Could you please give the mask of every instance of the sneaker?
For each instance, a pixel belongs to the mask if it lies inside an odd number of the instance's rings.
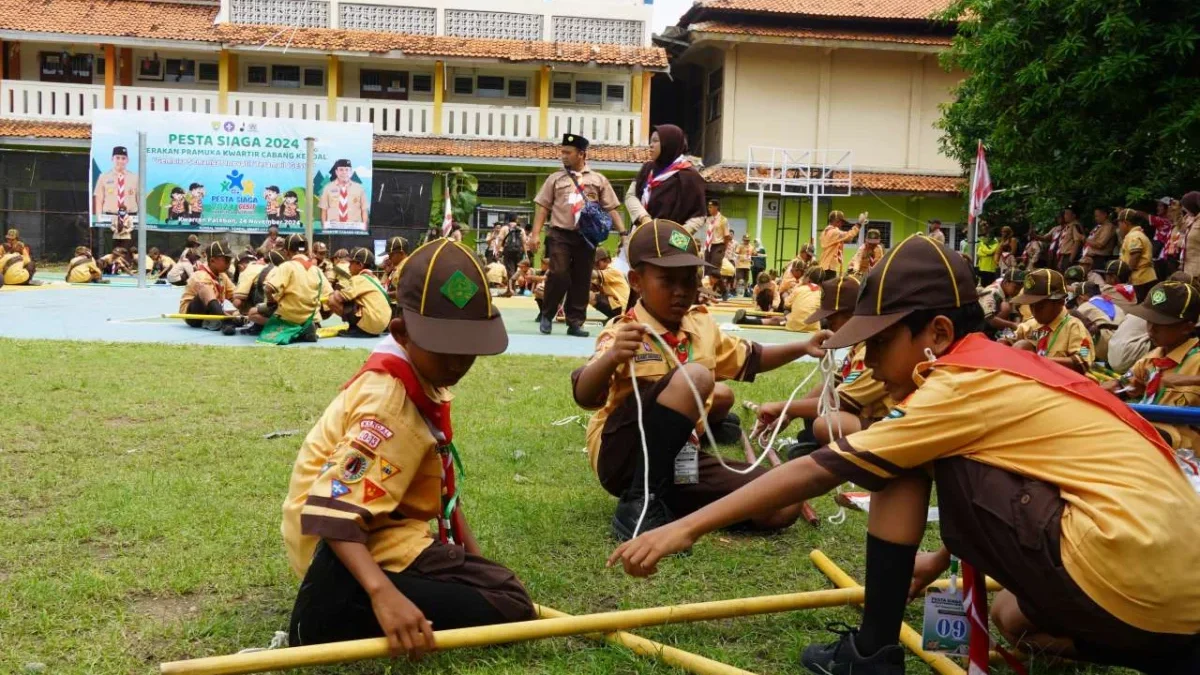
[[[641,515],[643,503],[643,494],[639,491],[635,493],[628,491],[621,497],[611,522],[612,534],[620,542],[629,541],[633,536],[633,532]],[[649,493],[650,502],[638,533],[643,533],[670,523],[675,519],[669,508],[653,493]]]
[[[589,337],[589,332],[585,330],[580,326],[569,326],[566,333],[570,336],[585,338]]]
[[[903,648],[898,645],[891,645],[882,649],[870,656],[864,656],[859,653],[855,640],[858,631],[843,624],[829,625],[829,630],[840,635],[837,641],[823,645],[809,645],[802,653],[801,664],[810,671],[819,675],[904,675],[905,669]]]
[[[712,427],[712,433],[714,438],[718,444],[725,445],[736,443],[740,441],[742,434],[742,428],[740,418],[730,412],[723,421]],[[707,439],[707,433],[704,438]]]
[[[221,331],[223,327],[224,322],[219,320],[207,320],[202,322],[202,326],[205,330],[216,331]]]
[[[553,325],[551,318],[549,316],[543,315],[540,319],[539,331],[543,334],[547,335],[551,334]]]
[[[789,462],[809,455],[817,450],[822,446],[819,443],[810,441],[800,440],[800,442],[795,443],[787,447],[786,454]]]

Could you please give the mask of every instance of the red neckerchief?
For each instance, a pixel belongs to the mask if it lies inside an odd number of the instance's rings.
[[[125,177],[124,173],[118,173],[117,175],[116,182],[118,201],[118,206],[125,206]]]
[[[200,263],[195,266],[198,271],[202,271],[208,274],[213,280],[218,290],[218,295],[224,300],[224,288],[220,276],[211,271],[205,263]]]
[[[314,263],[312,260],[307,258],[303,260],[299,260],[294,257],[290,260],[302,265],[306,271],[310,269]]]
[[[1145,397],[1153,399],[1162,385],[1163,376],[1166,371],[1180,365],[1172,359],[1164,357],[1162,358],[1155,358],[1151,360],[1153,367],[1153,371],[1145,386]]]
[[[1118,284],[1112,287],[1119,294],[1128,302],[1136,302],[1136,292],[1131,284]]]
[[[648,205],[652,190],[680,171],[692,167],[690,161],[686,159],[684,155],[680,155],[667,167],[661,172],[655,175],[651,175],[648,179],[641,196],[641,202],[643,206]]]
[[[348,184],[344,185],[338,184],[339,196],[339,216],[341,221],[345,223],[348,219]]]
[[[679,360],[680,364],[685,364],[689,361],[690,347],[690,337],[685,334],[682,338],[678,337],[669,331],[661,334],[663,341],[670,346]],[[632,307],[626,314],[627,317],[637,321],[637,317]]]

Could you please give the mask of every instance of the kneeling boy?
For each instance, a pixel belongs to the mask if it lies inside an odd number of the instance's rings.
[[[588,364],[572,373],[574,399],[583,408],[598,410],[588,425],[587,445],[592,465],[606,491],[621,498],[611,524],[614,535],[621,540],[629,539],[637,527],[645,499],[650,500],[640,529],[644,531],[671,522],[676,515],[686,515],[728,494],[766,472],[760,469],[743,476],[724,469],[715,457],[693,450],[699,445],[696,430],[702,416],[723,424],[732,401],[732,392],[720,394],[722,411],[714,398],[718,380],[733,379],[752,382],[758,373],[776,369],[801,357],[823,354],[815,343],[801,342],[764,346],[723,334],[705,307],[692,305],[698,293],[700,273],[705,264],[692,237],[678,224],[662,219],[639,227],[629,240],[630,284],[641,298],[627,313],[611,321],[597,338],[596,349]],[[762,530],[789,527],[801,512],[798,504],[780,509],[768,509],[743,519]],[[642,402],[641,423],[630,376],[636,375]],[[643,462],[643,444],[638,425],[644,428],[649,463]],[[698,410],[689,380],[707,405]],[[668,353],[647,331],[657,333],[672,348]],[[649,475],[649,495],[645,494],[643,470]],[[684,365],[675,368],[676,357]]]
[[[184,314],[220,316],[235,313],[224,310],[224,302],[233,298],[234,284],[227,273],[233,257],[227,243],[220,241],[210,242],[206,249],[207,257],[206,262],[197,264],[194,273],[189,278],[180,299],[179,313]],[[194,328],[205,328],[211,330],[220,330],[227,335],[233,335],[236,327],[233,322],[218,320],[184,319],[187,325]]]
[[[331,294],[328,301],[328,306],[333,313],[338,315],[351,327],[343,335],[347,337],[379,337],[387,328],[392,316],[392,310],[387,294],[382,285],[371,272],[374,266],[374,254],[367,249],[359,247],[352,251],[350,261],[350,281],[343,283],[343,287]]]
[[[385,636],[393,653],[416,657],[433,648],[432,631],[535,618],[529,596],[511,571],[484,558],[458,505],[455,483],[449,389],[469,371],[477,356],[502,353],[509,342],[499,313],[492,304],[486,282],[468,248],[442,238],[415,250],[406,265],[397,290],[400,313],[390,324],[390,334],[332,402],[303,443],[295,462],[283,514],[282,531],[292,569],[303,579],[292,613],[289,642],[293,646]],[[431,538],[429,520],[438,520],[438,538]]]
[[[848,479],[873,491],[866,547],[866,597],[861,629],[846,631],[836,643],[806,648],[801,661],[810,671],[827,675],[899,675],[904,672],[904,653],[897,643],[910,588],[923,589],[949,567],[951,553],[1003,584],[991,615],[1003,636],[1033,649],[1165,675],[1200,673],[1200,585],[1152,583],[1146,579],[1193,579],[1200,554],[1200,501],[1154,428],[1084,376],[1030,354],[995,344],[976,332],[983,321],[970,264],[926,237],[911,237],[900,244],[868,275],[853,318],[823,346],[836,349],[865,341],[869,366],[899,404],[885,420],[800,460],[790,462],[715,504],[619,547],[609,559],[637,577],[652,574],[664,556],[690,547],[699,536],[764,511],[824,494]],[[931,481],[937,486],[943,549],[916,556],[925,528]]]

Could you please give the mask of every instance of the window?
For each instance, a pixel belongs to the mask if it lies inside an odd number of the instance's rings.
[[[300,87],[300,66],[278,65],[271,66],[271,87],[294,88]]]
[[[268,70],[266,66],[249,66],[247,69],[247,75],[246,80],[248,84],[264,86],[268,84]]]
[[[412,89],[413,93],[432,93],[433,89],[433,79],[432,75],[426,74],[414,74],[412,77]]]
[[[138,80],[164,81],[164,68],[163,61],[157,58],[143,57],[138,63]]]
[[[860,229],[857,242],[860,246],[864,242],[867,229],[876,229],[880,231],[881,245],[884,249],[890,249],[892,242],[892,221],[883,221],[869,220],[866,226]]]
[[[552,96],[553,100],[568,101],[572,100],[572,83],[568,80],[555,80],[552,84]]]
[[[457,95],[472,95],[474,92],[474,78],[470,77],[455,77],[454,82],[453,93]]]
[[[305,68],[303,72],[303,86],[308,87],[316,87],[320,88],[325,86],[324,71],[319,68]]]
[[[501,97],[505,96],[505,82],[503,76],[488,76],[480,75],[477,79],[477,88],[479,97]]]
[[[197,82],[206,83],[216,83],[219,79],[219,71],[217,62],[200,62],[197,66]]]
[[[575,102],[580,104],[599,105],[602,101],[603,86],[601,82],[597,81],[575,81]]]
[[[96,71],[95,73],[97,77],[104,77],[106,70],[106,59],[103,57],[96,57]]]
[[[40,73],[42,81],[58,81],[64,78],[65,74],[65,67],[62,53],[52,53],[44,52],[40,54]]]
[[[719,68],[708,75],[708,92],[706,98],[706,120],[710,122],[721,117],[723,76],[723,69]]]
[[[193,82],[195,79],[195,61],[184,59],[167,59],[165,62],[165,72],[167,81],[174,82]]]
[[[524,79],[514,78],[508,80],[508,97],[513,98],[526,98],[528,94],[528,80]]]
[[[528,186],[526,181],[506,180],[480,180],[478,184],[477,195],[482,198],[506,198],[527,199]]]
[[[402,100],[407,100],[408,94],[408,71],[380,71],[363,69],[360,73],[360,94],[362,98]]]
[[[505,181],[503,188],[503,196],[507,198],[528,199],[528,181]]]
[[[621,84],[608,84],[605,88],[605,96],[607,102],[612,103],[624,102],[625,98],[625,86]]]

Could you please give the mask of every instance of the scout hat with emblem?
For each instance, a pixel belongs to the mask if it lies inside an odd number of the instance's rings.
[[[128,157],[128,152],[126,146],[115,146],[112,152],[112,156],[121,156]]]
[[[879,244],[881,241],[881,235],[879,229],[867,229],[865,236],[865,242],[872,244]]]
[[[1011,283],[1021,285],[1025,282],[1026,274],[1023,270],[1014,269],[1010,269],[1005,271],[1001,277],[1002,283]]]
[[[356,262],[368,269],[373,269],[375,262],[373,252],[363,247],[358,247],[353,250],[350,257],[350,262]]]
[[[589,143],[588,139],[577,134],[571,134],[564,134],[561,145],[574,147],[580,151],[585,151],[589,148]]]
[[[1027,274],[1023,284],[1023,292],[1013,299],[1014,304],[1031,305],[1044,300],[1063,300],[1067,298],[1066,283],[1062,274],[1056,270],[1048,269],[1036,269]]]
[[[1065,281],[1070,282],[1079,282],[1085,280],[1085,274],[1083,268],[1080,266],[1071,266],[1065,271],[1064,276]]]
[[[328,249],[326,243],[318,241],[314,242],[312,248],[314,253],[327,253]]]
[[[864,280],[852,317],[839,331],[821,346],[827,349],[839,349],[860,343],[887,329],[915,311],[960,308],[977,301],[974,273],[969,263],[948,248],[925,236],[912,235],[886,253]]]
[[[219,241],[213,241],[205,248],[206,256],[209,260],[218,257],[224,257],[233,261],[234,256],[227,242]]]
[[[1119,259],[1110,261],[1106,266],[1104,272],[1105,276],[1110,275],[1117,277],[1119,281],[1123,283],[1127,281],[1131,275],[1132,271],[1130,266],[1125,262]]]
[[[1174,281],[1165,281],[1154,286],[1140,305],[1126,306],[1126,311],[1139,317],[1152,324],[1167,325],[1182,323],[1195,324],[1200,317],[1200,292],[1190,284]]]
[[[304,235],[297,233],[288,236],[286,242],[286,250],[293,253],[302,253],[307,251],[308,246],[307,241]]]
[[[679,224],[665,219],[657,219],[636,229],[630,239],[628,245],[628,255],[631,268],[643,263],[665,268],[700,266],[711,267],[700,256],[700,252],[693,237]]]
[[[418,347],[435,353],[467,355],[492,355],[502,353],[508,346],[508,337],[499,311],[493,306],[485,275],[471,251],[460,243],[443,238],[428,243],[415,250],[407,260],[396,290],[397,301],[409,335]]]
[[[407,240],[400,236],[393,236],[388,240],[387,251],[388,254],[395,253],[404,253],[408,251],[409,244]]]
[[[804,324],[816,324],[837,313],[854,309],[861,288],[860,282],[856,277],[848,276],[841,276],[824,281],[821,286],[820,308],[804,320]]]

